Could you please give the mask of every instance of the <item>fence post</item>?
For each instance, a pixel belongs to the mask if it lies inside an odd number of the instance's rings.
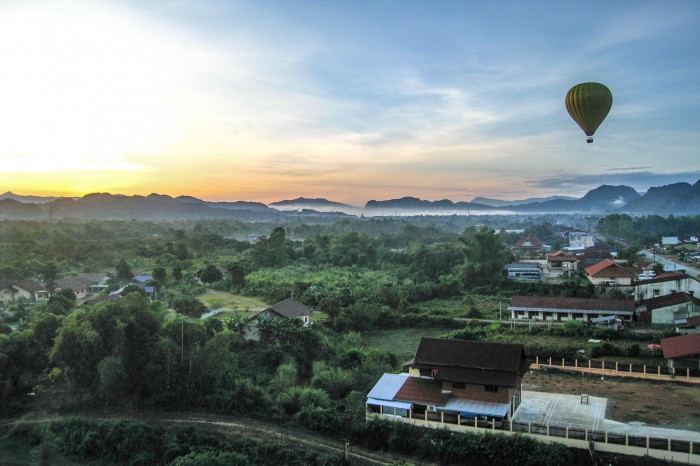
[[[550,436],[550,426],[551,425],[547,424],[547,436]]]
[[[552,363],[552,359],[550,356],[549,360],[549,364],[551,367]]]
[[[565,358],[562,358],[562,367],[565,367]]]
[[[690,381],[690,370],[691,369],[687,368],[687,380]]]
[[[444,424],[444,411],[441,411],[441,424]]]
[[[461,413],[458,413],[457,416],[457,423],[460,427],[461,425]]]
[[[585,429],[585,441],[588,441],[588,429]]]
[[[424,414],[424,419],[427,423],[428,419],[428,413],[427,408]]]
[[[578,361],[579,360],[575,359],[575,367],[578,368]]]
[[[631,362],[629,365],[629,371],[630,375],[632,374],[633,370],[633,365]]]
[[[591,369],[591,361],[589,358],[588,363],[588,368]]]
[[[629,435],[627,434],[625,434],[625,446],[629,446]]]
[[[514,421],[510,420],[509,430],[512,434],[513,430],[513,422]],[[691,443],[691,454],[692,452],[692,441]]]
[[[669,437],[667,440],[668,447],[668,451],[671,451],[671,440]]]
[[[660,381],[661,370],[660,366],[657,366],[657,379],[659,379]]]
[[[495,430],[495,419],[496,418],[492,419],[492,430]]]
[[[646,363],[643,367],[643,378],[646,378],[647,368]]]
[[[566,431],[565,438],[568,439],[569,437],[569,426],[566,426]]]
[[[648,450],[650,447],[650,439],[648,435],[646,438],[646,449]]]
[[[606,429],[605,434],[605,442],[607,445],[608,441],[608,432]]]
[[[528,434],[531,434],[531,423],[528,423]]]
[[[478,428],[478,417],[475,417],[474,420],[474,427],[477,428]]]
[[[602,364],[602,370],[605,370],[605,362],[603,359]]]
[[[536,356],[536,365],[539,366],[539,356]]]
[[[618,370],[618,363],[616,360],[615,365],[615,372],[617,376]]]

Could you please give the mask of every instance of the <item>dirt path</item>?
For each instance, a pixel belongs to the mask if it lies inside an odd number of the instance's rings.
[[[0,432],[6,432],[15,423],[35,423],[48,422],[62,418],[78,416],[99,420],[120,418],[137,419],[150,423],[164,425],[186,425],[214,431],[226,436],[244,436],[263,441],[272,439],[295,446],[302,445],[306,448],[340,454],[344,454],[346,450],[346,443],[309,431],[280,425],[265,421],[246,418],[199,413],[182,413],[139,411],[129,411],[127,412],[95,412],[75,413],[68,415],[43,415],[38,413],[26,415],[19,419],[0,421]],[[433,464],[418,460],[413,457],[405,457],[396,454],[370,450],[355,445],[347,444],[347,457],[361,464],[383,465],[388,464],[408,464],[426,466]]]

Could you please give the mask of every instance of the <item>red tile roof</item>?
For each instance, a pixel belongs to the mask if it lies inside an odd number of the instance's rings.
[[[393,400],[399,400],[440,405],[444,405],[449,397],[449,394],[442,394],[442,383],[431,379],[416,377],[407,377],[403,385],[395,395]]]
[[[681,358],[700,354],[700,333],[693,334],[661,339],[661,345],[664,358],[668,359],[673,358]]]
[[[633,312],[635,308],[633,299],[603,299],[581,298],[559,297],[521,296],[515,296],[511,298],[511,308],[552,309],[589,310],[590,311],[606,311],[611,312],[620,311]]]
[[[551,254],[546,255],[548,261],[549,260],[554,259],[559,260],[578,260],[577,256],[564,253],[564,252],[560,250],[556,252]]]
[[[594,278],[598,275],[602,275],[604,278],[627,277],[635,278],[636,273],[636,269],[628,267],[623,267],[608,259],[607,259],[585,268],[587,275]]]

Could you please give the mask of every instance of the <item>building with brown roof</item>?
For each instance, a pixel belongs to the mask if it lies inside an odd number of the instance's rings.
[[[635,300],[640,301],[679,292],[685,292],[692,296],[700,297],[700,282],[692,276],[682,272],[664,272],[656,277],[645,280],[638,280],[633,283]]]
[[[547,265],[550,270],[561,271],[570,271],[577,270],[577,264],[579,260],[577,256],[572,254],[567,254],[560,250],[554,253],[546,255]]]
[[[676,292],[669,294],[655,297],[643,300],[639,303],[636,309],[639,324],[648,326],[663,325],[668,326],[673,325],[676,320],[693,316],[700,315],[700,299],[684,292]]]
[[[641,271],[633,267],[624,267],[608,259],[606,259],[598,263],[585,268],[585,271],[588,278],[594,285],[621,286],[631,286],[633,282]]]
[[[661,339],[661,345],[664,358],[667,359],[669,368],[675,369],[678,368],[696,368],[700,367],[700,333],[685,335]]]
[[[313,310],[307,306],[292,299],[286,299],[261,311],[250,318],[244,327],[244,338],[251,340],[259,340],[260,336],[258,331],[259,325],[262,320],[279,319],[297,319],[302,322],[304,326],[309,326]]]
[[[527,360],[522,345],[432,338],[422,338],[414,359],[407,363],[408,374],[385,374],[368,394],[367,407],[369,412],[428,420],[442,419],[446,415],[467,420],[471,418],[502,420],[511,419],[522,399],[522,378],[530,364]]]
[[[18,281],[0,283],[0,302],[12,302],[23,298],[28,300],[47,299],[49,295],[48,291],[42,283],[34,280],[20,280]]]
[[[520,239],[511,246],[511,250],[520,254],[522,257],[527,258],[541,257],[542,252],[551,251],[551,247],[545,244],[535,236],[527,236]]]
[[[511,312],[511,318],[517,319],[552,320],[556,321],[577,320],[589,321],[593,318],[612,316],[617,316],[624,320],[629,321],[633,319],[635,312],[634,299],[604,299],[556,297],[522,296],[513,296],[511,300],[511,304],[508,308]]]
[[[695,315],[695,316],[684,318],[679,319],[674,322],[676,329],[677,333],[684,334],[700,333],[700,315]]]

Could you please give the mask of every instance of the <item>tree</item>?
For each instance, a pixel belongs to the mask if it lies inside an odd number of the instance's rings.
[[[157,267],[153,270],[152,275],[154,280],[158,282],[159,285],[165,285],[167,282],[167,272],[165,268],[161,267]]]
[[[115,268],[117,273],[117,280],[121,282],[130,282],[133,278],[133,274],[130,266],[123,257],[118,263]]]
[[[208,284],[219,281],[223,279],[223,275],[219,269],[214,265],[210,264],[205,266],[201,273],[199,278],[203,282]]]
[[[245,287],[246,282],[245,275],[245,271],[242,265],[238,262],[234,262],[227,266],[227,271],[229,275],[229,279],[231,287],[235,289],[240,289]]]
[[[76,304],[77,298],[73,290],[69,288],[63,288],[54,293],[52,293],[47,303],[47,309],[54,314],[65,314],[71,310]]]

